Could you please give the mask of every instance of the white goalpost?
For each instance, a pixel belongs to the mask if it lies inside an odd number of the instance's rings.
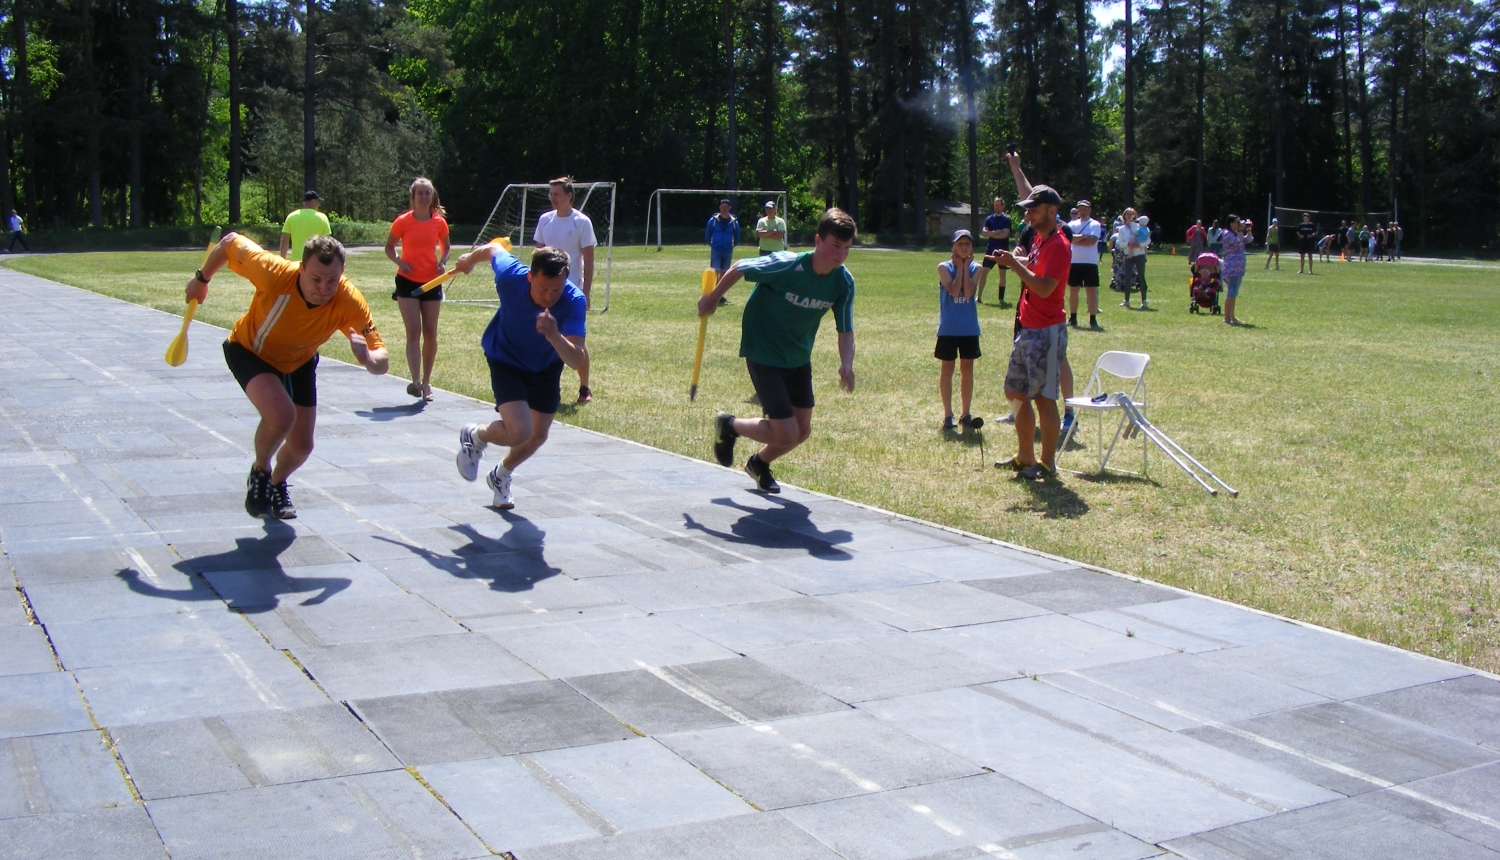
[[[656,248],[659,252],[663,246],[662,212],[664,197],[672,195],[712,196],[712,205],[706,205],[697,223],[705,223],[710,214],[717,211],[717,202],[726,197],[735,201],[734,213],[741,221],[741,244],[749,241],[746,236],[753,238],[755,223],[763,214],[762,206],[768,200],[776,200],[779,218],[787,219],[787,192],[783,190],[733,189],[703,189],[659,188],[649,197],[644,247],[650,248],[653,219],[656,229]]]
[[[552,210],[548,183],[516,183],[506,185],[471,247],[477,247],[497,237],[506,236],[518,251],[530,244],[538,220],[542,214]],[[595,250],[593,296],[599,297],[601,284],[603,303],[593,302],[591,311],[608,311],[610,298],[613,240],[613,224],[616,186],[614,182],[574,182],[573,208],[588,216],[593,225],[598,244]],[[445,286],[445,300],[465,304],[498,305],[491,278],[459,277]],[[576,284],[581,281],[582,274],[581,270],[574,273]]]

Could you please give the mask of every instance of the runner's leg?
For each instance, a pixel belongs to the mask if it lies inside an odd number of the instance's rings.
[[[783,419],[735,419],[734,428],[737,435],[762,443],[763,447],[759,454],[761,461],[769,463],[793,450],[809,437],[813,408],[794,408],[794,417]]]
[[[253,466],[268,473],[272,472],[272,461],[298,419],[297,410],[279,377],[271,373],[262,373],[252,378],[244,389],[248,398],[258,411],[261,419],[254,436],[255,459]]]
[[[430,395],[430,383],[438,347],[438,329],[441,301],[418,302],[420,306],[422,341],[422,372],[421,381],[424,386],[424,394]]]
[[[286,481],[293,472],[306,462],[314,447],[314,437],[316,418],[316,407],[294,406],[296,417],[292,427],[278,451],[274,470],[272,474],[272,484],[278,484]]]
[[[422,313],[419,306],[424,304],[417,299],[401,297],[397,301],[405,332],[405,355],[408,367],[410,380],[420,384],[423,380],[421,373],[421,357]]]

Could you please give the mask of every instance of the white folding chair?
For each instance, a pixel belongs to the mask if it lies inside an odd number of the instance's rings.
[[[1127,418],[1118,399],[1126,384],[1135,383],[1125,396],[1143,413],[1146,406],[1146,391],[1144,376],[1151,357],[1147,354],[1118,351],[1107,351],[1098,358],[1083,395],[1066,399],[1066,406],[1074,409],[1077,414],[1068,432],[1061,441],[1058,451],[1059,461],[1081,420],[1081,413],[1087,410],[1099,414],[1097,442],[1100,457],[1098,472],[1103,473],[1127,422]],[[1106,450],[1103,441],[1104,413],[1110,411],[1120,412],[1120,417],[1113,437]],[[1147,474],[1147,440],[1142,433],[1142,468],[1138,474]],[[1110,383],[1114,388],[1114,394],[1106,390],[1106,375],[1119,383]]]

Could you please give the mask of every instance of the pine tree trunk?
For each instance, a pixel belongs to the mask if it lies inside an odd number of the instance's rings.
[[[1134,90],[1132,0],[1125,0],[1124,70],[1124,111],[1123,124],[1124,146],[1124,198],[1127,206],[1134,206],[1135,189]]]
[[[835,17],[837,110],[839,118],[843,188],[841,208],[857,221],[858,217],[858,167],[852,115],[852,94],[848,7],[849,0],[835,0]]]
[[[1347,46],[1347,25],[1345,19],[1345,0],[1338,0],[1337,23],[1337,49],[1339,54],[1341,91],[1341,105],[1343,132],[1342,160],[1343,164],[1345,194],[1352,199],[1354,192],[1352,169],[1352,154],[1354,145],[1351,127],[1351,115],[1349,73],[1349,62]]]
[[[304,132],[303,139],[304,185],[307,190],[316,190],[317,180],[315,138],[315,69],[316,51],[313,16],[315,5],[314,0],[306,0],[305,12],[303,24],[305,46],[304,57]]]
[[[737,168],[737,125],[734,59],[734,14],[736,6],[733,0],[723,0],[723,22],[726,75],[725,84],[727,119],[726,164],[726,189],[738,189]]]
[[[764,96],[762,106],[762,153],[759,186],[764,189],[774,189],[773,173],[775,120],[778,94],[777,49],[780,43],[780,27],[778,17],[779,6],[777,0],[763,0],[763,50],[760,66],[760,76],[764,86]],[[789,213],[781,213],[784,217]]]
[[[81,7],[84,86],[87,109],[85,168],[88,179],[88,203],[90,224],[95,229],[103,229],[101,166],[100,161],[100,117],[93,47],[94,35],[91,0],[82,0]]]
[[[1373,199],[1373,148],[1367,98],[1367,83],[1363,33],[1365,17],[1364,0],[1355,0],[1356,15],[1355,24],[1357,54],[1358,106],[1360,133],[1361,164],[1362,170],[1360,207],[1363,213],[1369,213]]]
[[[143,15],[139,0],[131,5],[127,27],[127,79],[129,88],[127,103],[130,107],[130,115],[126,124],[128,159],[128,177],[129,195],[128,224],[132,229],[145,226],[143,199],[141,117],[144,111],[144,76],[141,69],[145,62],[144,51]]]
[[[15,141],[20,154],[24,180],[23,189],[27,221],[33,225],[37,224],[38,212],[33,151],[34,141],[31,130],[32,122],[32,108],[30,94],[29,48],[27,42],[28,29],[25,0],[14,0],[12,11],[12,26],[15,37],[14,69],[18,120]]]
[[[1089,0],[1077,0],[1075,13],[1077,34],[1077,48],[1079,67],[1077,90],[1080,114],[1080,127],[1079,152],[1083,193],[1092,195],[1092,162],[1093,152],[1092,129],[1092,116],[1089,56],[1087,38],[1088,8]]]
[[[1204,108],[1206,67],[1205,45],[1206,39],[1206,0],[1198,0],[1197,43],[1196,109],[1195,201],[1195,218],[1200,220],[1204,219],[1204,203],[1205,181],[1204,167],[1205,147],[1205,112]]]
[[[241,131],[239,76],[239,51],[238,0],[226,0],[226,11],[230,117],[229,137],[228,220],[231,224],[241,223],[241,175],[242,171],[240,145]]]

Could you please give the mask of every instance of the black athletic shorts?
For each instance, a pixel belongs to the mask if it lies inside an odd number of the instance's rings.
[[[320,357],[316,355],[290,373],[283,373],[250,350],[232,340],[226,340],[222,346],[227,364],[243,391],[254,377],[268,373],[276,376],[296,406],[314,408],[317,402],[315,371]]]
[[[784,368],[761,364],[746,358],[747,369],[766,418],[776,420],[794,418],[794,409],[812,409],[815,405],[810,363],[795,368]]]
[[[938,335],[936,343],[934,357],[942,361],[953,361],[957,358],[968,359],[976,359],[981,357],[980,342],[979,336],[946,336]]]
[[[1002,250],[1009,250],[1009,241],[1006,240],[993,249],[987,249],[985,255],[982,260],[983,267],[987,269],[993,268],[998,264],[990,257]]]
[[[424,282],[413,281],[397,273],[395,277],[395,289],[392,295],[392,299],[405,298],[414,298],[420,301],[441,301],[443,297],[443,287],[439,286],[421,294],[416,291]]]
[[[1316,238],[1305,238],[1299,237],[1298,243],[1299,245],[1299,254],[1309,255],[1313,255],[1317,253],[1317,242]]]
[[[541,414],[556,414],[560,403],[560,376],[565,363],[560,359],[539,372],[532,372],[485,356],[489,366],[492,390],[496,405],[524,400],[530,409]]]
[[[1097,288],[1099,284],[1099,268],[1097,264],[1083,264],[1073,263],[1070,267],[1068,282],[1068,287],[1082,287]]]

